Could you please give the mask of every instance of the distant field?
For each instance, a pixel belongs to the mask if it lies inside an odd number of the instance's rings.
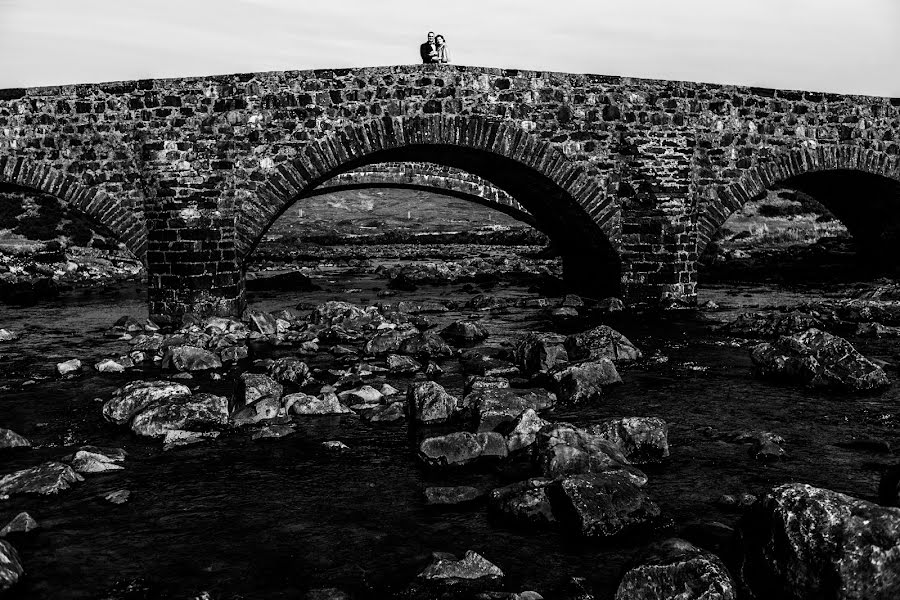
[[[395,189],[367,189],[332,193],[298,201],[280,217],[268,232],[270,237],[299,236],[331,232],[345,234],[359,234],[401,230],[411,232],[436,232],[469,231],[484,227],[497,226],[527,227],[526,225],[500,212],[468,201],[417,190]]]

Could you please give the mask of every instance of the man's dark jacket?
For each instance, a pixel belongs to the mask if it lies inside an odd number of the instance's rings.
[[[420,45],[420,53],[423,63],[433,63],[436,61],[430,56],[430,52],[435,50],[431,43],[426,42]]]

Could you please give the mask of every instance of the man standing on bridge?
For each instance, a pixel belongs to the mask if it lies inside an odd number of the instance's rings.
[[[420,53],[423,63],[423,64],[436,63],[438,62],[438,54],[435,42],[435,36],[434,32],[428,32],[427,37],[427,42],[420,45]]]

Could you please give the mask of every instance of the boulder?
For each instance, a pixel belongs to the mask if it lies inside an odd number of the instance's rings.
[[[428,358],[444,356],[451,356],[454,352],[442,337],[436,333],[427,331],[405,338],[401,343],[400,348],[400,352],[405,354]]]
[[[269,313],[259,310],[253,309],[249,309],[244,312],[243,319],[249,323],[250,329],[258,332],[264,335],[275,335],[277,332],[276,318]]]
[[[24,573],[24,569],[18,554],[13,546],[5,540],[0,540],[0,593],[4,592],[15,584]]]
[[[38,523],[26,512],[20,512],[8,523],[0,530],[0,537],[5,537],[11,533],[26,533],[35,529],[38,528]]]
[[[185,344],[186,345],[167,346],[164,352],[161,365],[163,369],[174,369],[183,372],[191,372],[204,370],[217,369],[222,368],[222,362],[214,353],[196,346]]]
[[[72,359],[58,363],[56,367],[58,374],[62,377],[70,376],[78,373],[82,367],[82,362],[78,359]]]
[[[352,390],[341,392],[338,396],[342,403],[349,405],[358,404],[376,404],[381,402],[384,396],[380,391],[369,385],[364,385]]]
[[[441,331],[441,335],[446,339],[451,340],[457,343],[471,343],[482,340],[488,337],[488,332],[477,324],[469,321],[455,321],[446,327]]]
[[[251,440],[268,439],[279,439],[296,433],[296,429],[290,425],[276,424],[272,424],[268,425],[265,425],[251,435]]]
[[[426,504],[431,505],[453,505],[469,503],[481,498],[482,494],[479,489],[469,486],[453,486],[451,487],[429,487],[425,489]]]
[[[239,390],[242,405],[249,405],[263,398],[272,398],[277,402],[281,401],[283,390],[283,386],[270,377],[266,375],[250,373],[242,373],[240,377],[240,385]]]
[[[468,395],[474,391],[478,390],[491,389],[510,388],[509,380],[503,377],[490,377],[473,375],[468,377],[464,386],[464,395]]]
[[[248,348],[244,345],[239,345],[222,348],[219,353],[222,363],[237,362],[246,359],[248,356]]]
[[[330,301],[316,307],[310,316],[310,322],[319,325],[334,325],[358,327],[372,320],[371,314],[350,303],[339,301]]]
[[[164,436],[168,430],[206,430],[224,427],[228,422],[228,398],[208,393],[200,393],[190,396],[181,396],[169,401],[163,401],[150,405],[135,415],[131,422],[131,429],[139,435],[154,437]]]
[[[427,465],[437,467],[468,464],[482,457],[490,457],[503,458],[507,454],[505,438],[501,435],[494,432],[484,432],[476,434],[468,432],[456,432],[445,435],[427,438],[422,441],[419,447],[419,456]]]
[[[471,393],[464,398],[464,404],[474,415],[478,431],[493,431],[503,424],[512,422],[527,409],[538,411],[553,407],[556,403],[556,395],[540,388],[529,389],[495,388],[478,390]]]
[[[310,376],[309,368],[306,363],[294,357],[282,357],[275,360],[273,364],[268,367],[268,375],[280,384],[289,383],[299,386],[303,386],[309,380]]]
[[[615,445],[629,461],[637,464],[656,463],[669,456],[668,440],[667,439],[668,427],[665,421],[657,417],[628,417],[619,419],[607,419],[587,428],[587,432],[593,435],[597,435]]]
[[[504,576],[503,572],[495,565],[474,551],[468,550],[462,559],[457,559],[453,554],[433,552],[431,564],[417,576],[414,585],[413,597],[420,597],[439,598],[448,593],[459,594],[472,594],[499,586]]]
[[[94,452],[89,450],[81,449],[75,453],[71,462],[74,469],[80,473],[93,473],[104,472],[114,470],[121,470],[125,468],[118,464],[122,460],[116,456],[109,456],[100,452]]]
[[[597,360],[605,358],[618,363],[633,362],[642,358],[642,353],[630,340],[617,331],[606,325],[601,325],[586,331],[568,336],[565,340],[565,347],[571,360]]]
[[[817,329],[811,329],[790,337],[783,336],[773,343],[759,344],[752,349],[751,358],[758,374],[816,387],[830,387],[853,392],[874,390],[889,385],[890,381],[882,368],[862,355],[846,340]]]
[[[405,410],[407,403],[403,401],[396,401],[387,405],[383,405],[370,411],[363,415],[365,419],[371,422],[393,422],[404,419],[406,415]]]
[[[660,509],[648,497],[645,491],[630,479],[617,473],[589,473],[576,475],[554,481],[547,489],[555,515],[565,530],[586,537],[611,537],[636,528],[650,525],[660,516]]]
[[[387,356],[387,368],[391,374],[407,374],[414,373],[421,370],[422,366],[420,363],[410,357],[393,354]]]
[[[149,405],[159,402],[170,402],[179,397],[191,395],[191,391],[187,386],[175,382],[154,380],[133,382],[117,389],[109,400],[103,406],[102,411],[104,418],[116,424],[123,425],[130,421],[133,416]]]
[[[743,551],[741,575],[759,598],[783,598],[790,599],[821,598],[831,600],[889,599],[900,596],[900,509],[883,507],[833,491],[799,483],[792,483],[775,487],[745,515],[738,527]]]
[[[272,397],[265,397],[242,408],[233,414],[232,419],[232,424],[236,427],[252,424],[278,417],[281,407],[281,402]]]
[[[546,372],[557,366],[568,362],[568,355],[564,346],[565,337],[557,334],[547,333],[532,333],[528,334],[515,345],[513,352],[514,361],[519,368],[528,373]]]
[[[83,481],[83,477],[68,465],[58,462],[50,461],[30,468],[17,471],[0,478],[0,496],[6,496],[25,493],[48,494],[54,494],[67,489],[74,483]]]
[[[0,342],[5,342],[14,341],[19,339],[19,335],[15,332],[5,329],[0,329]]]
[[[531,447],[536,441],[540,430],[551,423],[539,417],[534,409],[529,408],[522,412],[511,424],[511,429],[506,436],[508,452],[511,454],[520,450]]]
[[[105,359],[98,362],[94,365],[95,370],[102,373],[120,373],[125,372],[126,369],[124,365],[112,359]]]
[[[302,393],[291,394],[284,397],[284,403],[286,408],[291,414],[302,415],[323,415],[352,414],[353,411],[343,406],[336,395],[332,392],[327,392],[318,397]]]
[[[104,494],[103,499],[113,504],[123,504],[127,502],[131,494],[130,490],[124,489],[114,491]]]
[[[567,404],[576,404],[599,401],[603,395],[602,388],[606,386],[621,383],[621,379],[612,361],[606,357],[599,360],[574,364],[555,371],[552,375],[558,386],[558,395],[560,402]]]
[[[446,422],[454,417],[458,408],[459,400],[454,396],[450,394],[438,383],[431,381],[410,384],[407,390],[407,399],[410,415],[418,421],[429,424]]]
[[[23,447],[30,447],[31,445],[27,439],[15,432],[11,430],[3,428],[0,428],[0,448]]]
[[[547,491],[547,487],[553,480],[545,478],[533,478],[491,490],[488,499],[488,506],[491,513],[502,519],[518,525],[533,526],[544,526],[557,523],[554,516]]]
[[[595,435],[566,423],[554,423],[543,428],[538,432],[535,450],[535,458],[544,476],[553,478],[572,474],[596,472],[618,472],[631,479],[640,486],[646,484],[646,475],[631,466],[629,462],[617,447],[599,435]]]
[[[417,331],[412,328],[407,329],[388,329],[379,332],[365,344],[364,350],[367,354],[378,355],[399,352],[404,341],[412,337],[417,335]]]
[[[633,600],[637,598],[651,598],[661,600],[735,600],[737,596],[732,578],[722,561],[712,553],[699,549],[686,540],[671,538],[648,546],[622,578],[616,591],[615,600]]]

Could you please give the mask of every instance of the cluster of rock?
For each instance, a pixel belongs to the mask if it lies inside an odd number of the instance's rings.
[[[532,258],[525,259],[512,257],[500,256],[483,258],[479,257],[458,259],[454,261],[416,262],[393,266],[381,266],[376,269],[376,273],[389,280],[392,287],[403,289],[407,286],[415,286],[429,284],[446,284],[479,281],[485,279],[493,279],[502,274],[523,274],[545,276],[558,275],[558,261],[550,259],[541,260]]]

